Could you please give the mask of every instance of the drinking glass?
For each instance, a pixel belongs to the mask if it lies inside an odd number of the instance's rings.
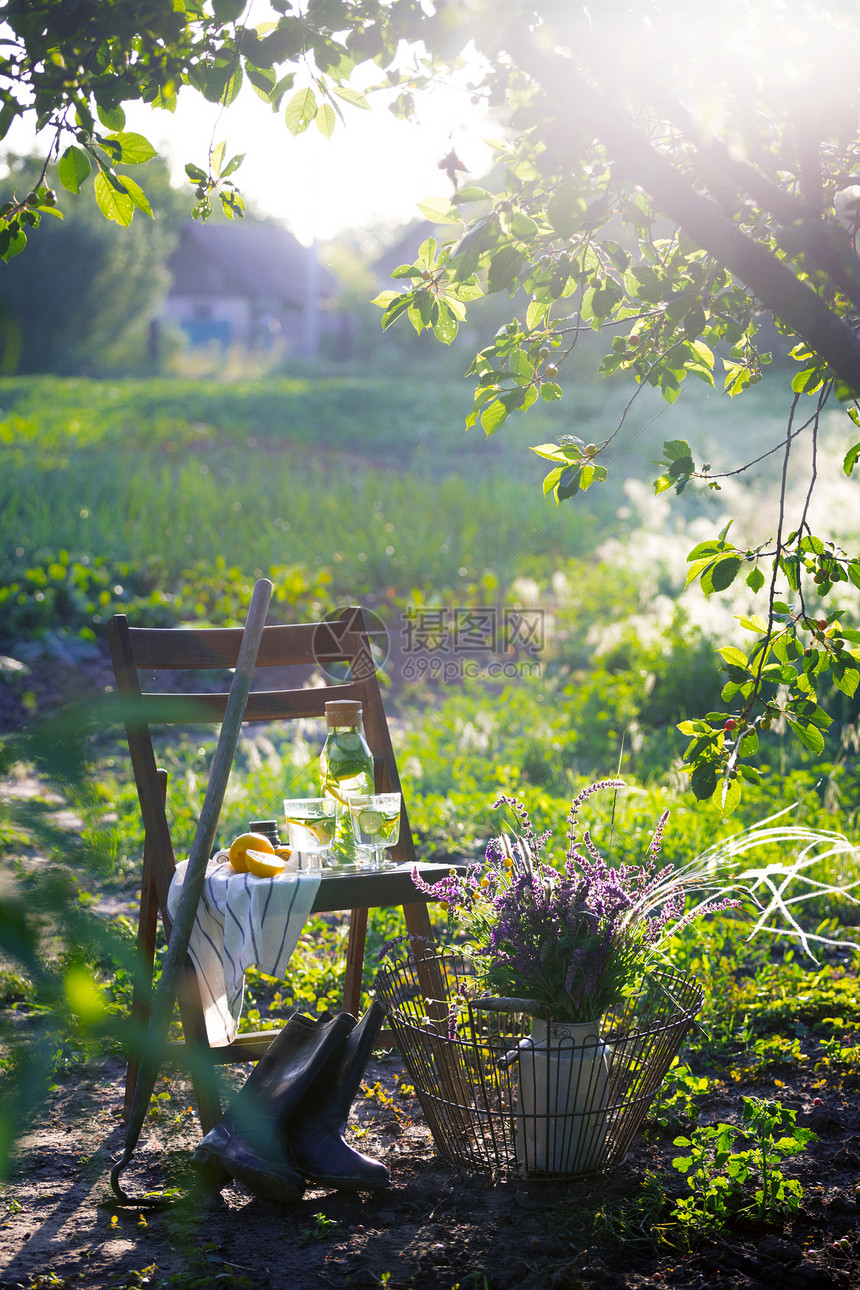
[[[369,868],[375,870],[381,867],[381,857],[386,849],[395,845],[399,839],[401,803],[401,793],[386,793],[370,795],[349,794],[349,809],[355,841],[358,846],[369,849],[372,854]]]
[[[321,797],[314,798],[284,799],[284,813],[289,829],[290,847],[308,857],[308,869],[317,870],[324,868],[323,856],[330,849],[335,831],[337,804],[333,798]]]

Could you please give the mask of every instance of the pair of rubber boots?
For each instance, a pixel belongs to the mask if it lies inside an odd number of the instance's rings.
[[[385,1165],[349,1147],[341,1136],[385,1013],[375,1000],[360,1022],[347,1013],[315,1019],[299,1014],[292,1016],[264,1054],[218,1124],[204,1138],[192,1156],[192,1164],[211,1185],[220,1188],[233,1177],[264,1198],[287,1204],[302,1199],[306,1182],[351,1191],[380,1189],[389,1182]]]

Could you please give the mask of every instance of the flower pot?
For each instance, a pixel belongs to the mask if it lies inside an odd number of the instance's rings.
[[[569,1175],[593,1171],[602,1167],[606,1144],[608,1089],[611,1054],[609,1046],[599,1039],[599,1022],[577,1023],[548,1023],[535,1017],[530,1038],[523,1039],[518,1046],[518,1093],[515,1127],[517,1163],[525,1174]]]

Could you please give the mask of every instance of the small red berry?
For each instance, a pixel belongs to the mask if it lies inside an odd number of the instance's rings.
[[[726,732],[730,732],[736,727],[737,723],[735,719],[730,717],[726,720],[724,728]]]
[[[817,624],[819,628],[823,631],[828,627],[828,620],[823,618],[824,619],[819,619]]]
[[[818,1106],[822,1105],[822,1099],[819,1097],[815,1097],[813,1100],[813,1106]]]

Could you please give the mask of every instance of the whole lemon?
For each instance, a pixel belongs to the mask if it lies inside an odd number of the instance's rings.
[[[241,873],[248,872],[247,853],[248,849],[274,854],[274,848],[268,838],[262,834],[249,832],[241,835],[234,840],[229,849],[229,861],[234,870]]]

